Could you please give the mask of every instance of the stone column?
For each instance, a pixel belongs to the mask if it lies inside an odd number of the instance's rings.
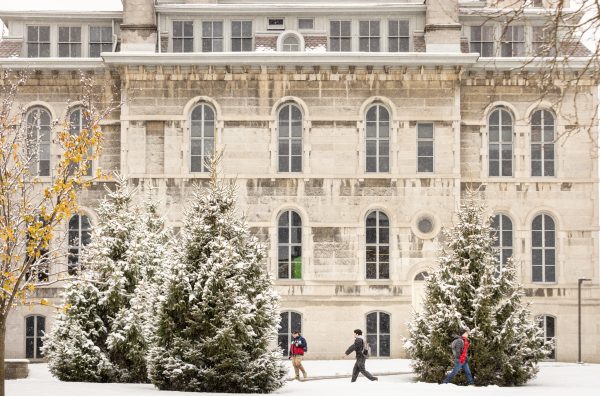
[[[156,16],[154,6],[154,0],[123,0],[123,22],[120,27],[121,31],[121,52],[156,52],[156,47],[157,37]]]
[[[425,32],[426,52],[437,52],[452,53],[461,52],[460,44],[461,26],[459,21],[458,0],[426,0],[426,17]]]

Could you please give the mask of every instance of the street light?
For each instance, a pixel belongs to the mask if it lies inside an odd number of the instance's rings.
[[[577,363],[581,364],[583,363],[581,357],[581,287],[583,282],[586,281],[591,281],[591,279],[587,278],[579,278],[578,281],[578,359]]]

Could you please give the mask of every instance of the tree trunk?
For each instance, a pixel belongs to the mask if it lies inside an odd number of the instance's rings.
[[[0,396],[4,396],[5,394],[5,347],[6,323],[6,319],[2,316],[0,319]]]

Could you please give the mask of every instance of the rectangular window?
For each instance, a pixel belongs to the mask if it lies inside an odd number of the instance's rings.
[[[351,21],[338,21],[330,21],[330,37],[329,39],[330,43],[329,50],[333,52],[347,52],[351,51]]]
[[[516,26],[507,26],[503,32],[502,36],[501,53],[501,57],[520,57],[525,55],[525,43],[524,26],[520,25]]]
[[[112,52],[112,27],[97,27],[91,26],[89,29],[90,38],[89,41],[89,57],[100,57],[101,52]]]
[[[172,52],[193,52],[193,21],[173,21]]]
[[[301,30],[310,30],[314,29],[314,19],[312,18],[299,18],[298,21],[298,29]]]
[[[223,21],[203,21],[202,24],[202,52],[223,52]]]
[[[417,126],[417,172],[434,172],[434,127],[433,123],[419,123]]]
[[[232,21],[232,51],[237,52],[247,52],[253,50],[252,22],[253,21]]]
[[[267,30],[285,30],[284,19],[282,18],[268,18],[268,23]]]
[[[409,20],[390,20],[388,23],[388,48],[389,52],[409,52]]]
[[[479,53],[483,57],[494,57],[494,30],[492,26],[470,26],[470,52]]]
[[[534,56],[556,56],[556,47],[555,43],[551,37],[548,28],[543,26],[534,26],[532,29],[532,50]]]
[[[81,27],[59,27],[59,38],[58,47],[59,57],[81,57]]]
[[[27,26],[27,56],[32,58],[39,57],[50,57],[50,26]]]
[[[380,52],[380,22],[377,20],[371,20],[369,21],[359,21],[359,50],[362,52]]]

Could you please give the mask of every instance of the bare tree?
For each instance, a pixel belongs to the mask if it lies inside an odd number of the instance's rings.
[[[587,132],[592,140],[596,142],[596,130],[598,126],[598,85],[600,81],[600,8],[600,0],[487,0],[484,7],[462,7],[463,14],[480,16],[484,24],[493,22],[501,25],[501,40],[497,55],[505,57],[518,57],[523,60],[508,72],[514,72],[526,77],[528,86],[535,89],[537,102],[549,102],[565,121],[567,126],[562,136],[557,135],[555,141],[581,131]],[[535,20],[532,26],[531,52],[522,53],[504,44],[509,41],[514,33],[510,28],[526,20]],[[584,105],[586,111],[580,111]],[[492,62],[499,62],[496,57]]]
[[[26,115],[25,109],[16,105],[16,99],[20,87],[26,83],[27,76],[6,71],[1,76],[3,82],[0,103],[0,282],[0,396],[4,396],[4,367],[6,324],[9,313],[18,304],[25,302],[31,295],[37,282],[48,278],[48,262],[54,258],[51,249],[54,231],[77,210],[77,194],[96,179],[101,178],[102,174],[90,175],[90,160],[97,157],[102,144],[101,121],[120,105],[112,103],[102,110],[95,108],[97,88],[90,77],[81,75],[83,113],[82,129],[71,129],[67,116],[51,124],[48,118],[48,128],[40,128],[40,114]],[[42,162],[42,140],[54,142],[61,149],[60,157],[45,177],[40,177],[40,169],[48,169],[51,164]]]

